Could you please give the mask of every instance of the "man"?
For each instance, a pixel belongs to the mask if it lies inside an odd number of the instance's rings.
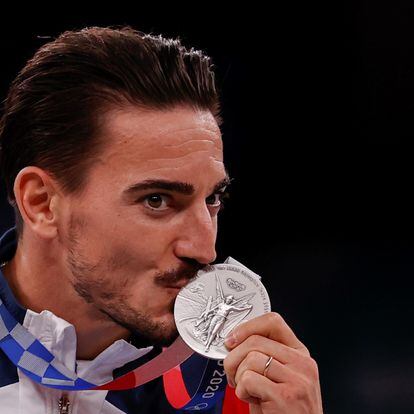
[[[0,299],[17,320],[43,343],[69,369],[100,384],[158,354],[161,346],[169,345],[177,335],[173,314],[174,301],[180,289],[204,266],[214,261],[218,214],[229,180],[224,166],[220,126],[219,103],[210,59],[201,52],[184,48],[179,41],[146,35],[130,29],[89,28],[76,32],[67,32],[41,48],[17,76],[8,93],[0,126],[1,168],[10,201],[15,208],[17,227],[3,237],[0,247],[2,267]],[[226,342],[230,352],[224,363],[228,381],[238,397],[249,404],[250,413],[322,413],[317,366],[308,351],[278,314],[272,313],[250,321],[235,329]],[[30,412],[111,413],[174,413],[166,402],[159,379],[129,391],[93,391],[68,393],[44,387],[30,380],[0,352],[0,413]],[[221,401],[213,412],[221,412]]]

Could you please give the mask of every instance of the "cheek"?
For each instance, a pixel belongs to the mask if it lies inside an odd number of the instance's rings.
[[[149,253],[159,251],[162,247],[169,243],[169,240],[174,231],[172,223],[167,223],[161,219],[148,216],[142,212],[139,214],[129,215],[125,214],[119,217],[113,217],[110,225],[105,228],[106,237],[116,241],[120,244],[127,246],[129,250],[134,250],[137,255],[141,254],[145,257]],[[98,233],[102,229],[98,222]]]
[[[157,260],[162,247],[161,244],[162,237],[155,232],[142,226],[136,225],[130,221],[126,223],[122,221],[114,219],[112,224],[108,226],[97,223],[95,225],[91,224],[88,229],[88,234],[86,238],[87,244],[86,248],[94,254],[92,255],[102,257],[103,261],[107,263],[109,268],[113,270],[121,269],[128,270],[128,269],[137,271],[153,267]]]
[[[150,268],[160,270],[169,265],[173,260],[173,245],[178,233],[178,226],[171,222],[168,223],[161,219],[151,219],[143,217],[138,220],[137,218],[128,222],[121,236],[127,243],[126,247],[134,257],[137,265],[146,269]]]
[[[177,233],[176,225],[172,222],[167,223],[163,220],[150,217],[143,213],[139,206],[125,207],[122,212],[108,214],[104,209],[95,209],[96,211],[90,206],[88,211],[84,211],[80,217],[85,224],[80,232],[82,249],[85,253],[86,257],[90,257],[94,261],[102,260],[110,270],[122,269],[126,272],[138,273],[143,270],[156,269],[165,262],[169,263],[170,259],[165,259],[175,234]]]
[[[147,251],[143,251],[139,246],[133,246],[129,244],[118,244],[110,246],[110,251],[106,251],[106,256],[103,261],[106,262],[106,267],[109,274],[112,274],[111,278],[114,286],[119,289],[124,290],[125,295],[131,294],[135,295],[135,291],[139,290],[143,291],[153,284],[152,279],[154,274],[155,264],[155,260],[151,258]]]

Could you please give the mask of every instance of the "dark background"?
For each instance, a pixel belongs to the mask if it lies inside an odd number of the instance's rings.
[[[93,25],[128,24],[142,31],[180,37],[184,44],[205,50],[214,60],[223,97],[225,154],[229,171],[234,180],[231,199],[223,212],[218,245],[221,260],[230,254],[261,275],[270,292],[273,309],[282,314],[319,363],[325,413],[408,414],[414,412],[414,382],[412,281],[414,240],[412,182],[412,151],[414,95],[414,6],[409,2],[394,1],[387,4],[372,0],[338,5],[292,4],[269,11],[257,4],[255,9],[238,7],[227,13],[222,6],[210,3],[199,11],[194,8],[178,7],[149,12],[123,6],[122,11],[108,10],[56,13],[50,10],[25,19],[20,14],[0,16],[0,95],[4,99],[8,85],[25,62],[44,41],[36,36],[54,36],[64,30]],[[0,190],[0,231],[11,224],[11,214]]]

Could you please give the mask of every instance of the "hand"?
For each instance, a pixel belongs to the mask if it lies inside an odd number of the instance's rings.
[[[250,414],[323,414],[317,363],[312,359],[308,350],[298,339],[280,315],[276,313],[269,313],[252,319],[236,327],[226,339],[225,345],[231,351],[224,360],[224,365],[229,385],[235,387],[235,391],[238,398],[249,403]],[[264,370],[269,357],[273,357],[265,375]]]

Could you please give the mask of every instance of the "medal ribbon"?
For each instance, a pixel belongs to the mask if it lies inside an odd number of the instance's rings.
[[[53,355],[48,349],[14,318],[0,298],[0,348],[14,364],[18,368],[35,382],[46,387],[70,391],[91,390],[125,390],[135,388],[148,382],[164,374],[164,383],[170,392],[176,384],[170,380],[176,381],[178,372],[181,376],[180,385],[181,397],[176,392],[172,398],[171,392],[167,393],[167,397],[176,409],[197,410],[211,409],[216,403],[223,396],[226,384],[222,361],[211,360],[194,353],[180,337],[162,353],[143,365],[112,381],[99,385],[78,377],[76,373],[70,370],[57,359]],[[178,366],[190,357],[199,358],[204,367],[197,391],[190,397]]]

